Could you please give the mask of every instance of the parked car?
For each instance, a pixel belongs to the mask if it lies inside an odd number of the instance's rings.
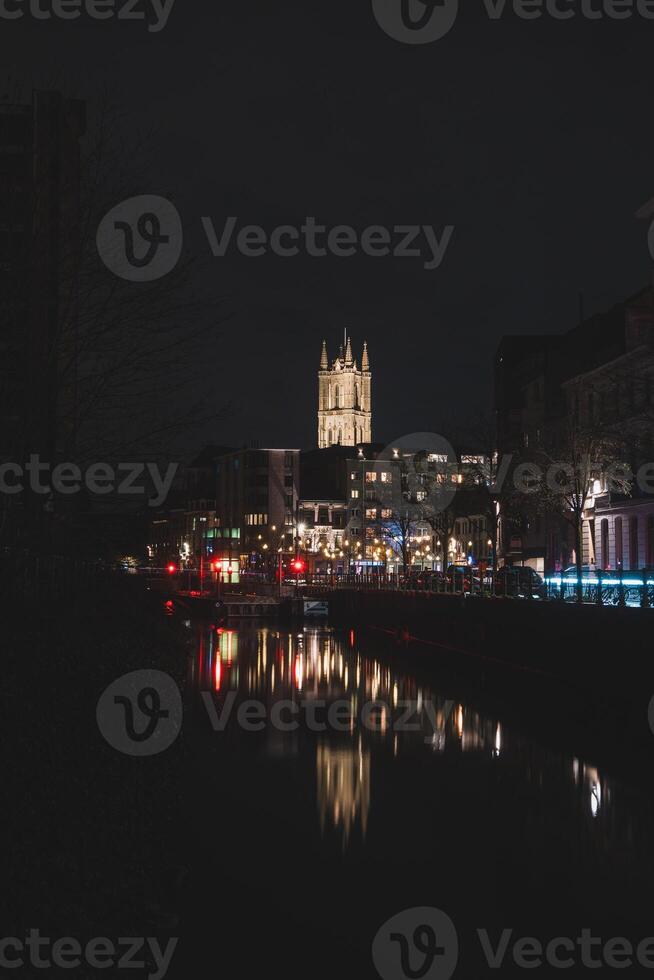
[[[422,570],[411,570],[405,579],[405,588],[412,590],[418,590],[435,591],[439,588],[438,581],[439,576],[443,577],[441,573],[427,568]]]
[[[582,573],[582,579],[597,579],[596,569],[594,565],[584,564],[581,569]],[[569,578],[571,577],[576,579],[577,575],[577,566],[575,565],[569,566],[561,572],[563,578]]]
[[[546,588],[542,577],[533,569],[529,566],[505,566],[499,568],[496,576],[495,589],[496,595],[525,596],[532,596],[544,598],[546,594]]]
[[[430,591],[441,591],[445,589],[446,577],[442,572],[434,570],[424,570],[416,578],[415,588]]]
[[[448,566],[447,575],[449,587],[455,591],[463,590],[465,592],[479,592],[481,588],[481,580],[478,573],[478,569],[473,568],[468,565],[456,565],[452,564]]]

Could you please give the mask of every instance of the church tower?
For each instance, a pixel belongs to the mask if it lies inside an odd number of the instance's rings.
[[[372,442],[371,381],[371,375],[367,345],[364,341],[360,371],[352,353],[351,341],[345,331],[344,342],[330,368],[326,342],[323,340],[319,374],[318,443],[319,448],[327,448],[333,445],[353,446]]]

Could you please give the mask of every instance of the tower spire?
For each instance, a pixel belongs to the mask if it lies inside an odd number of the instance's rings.
[[[351,339],[345,329],[336,358],[330,363],[326,340],[322,341],[320,368],[318,375],[318,445],[320,449],[336,446],[356,446],[372,443],[371,376],[367,343],[363,347],[362,371],[353,356]]]

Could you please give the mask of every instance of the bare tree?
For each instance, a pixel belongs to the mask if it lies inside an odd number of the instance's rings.
[[[58,331],[51,352],[51,368],[57,379],[52,387],[59,401],[52,411],[59,425],[59,445],[69,445],[78,458],[109,457],[147,447],[151,452],[182,429],[212,416],[195,392],[203,367],[198,355],[203,343],[226,319],[218,313],[223,297],[209,299],[199,292],[196,278],[198,263],[187,251],[174,269],[161,279],[143,283],[129,282],[114,276],[101,262],[95,242],[99,221],[116,203],[150,190],[139,166],[147,168],[149,136],[128,145],[121,137],[126,122],[107,97],[103,97],[84,143],[80,171],[81,192],[78,225],[68,240],[69,250],[62,258],[63,277],[60,281]]]
[[[25,237],[24,248],[12,257],[10,270],[3,267],[3,305],[13,316],[17,370],[25,376],[26,397],[20,410],[22,438],[15,446],[10,438],[0,450],[8,460],[24,459],[33,451],[42,452],[53,465],[56,459],[84,463],[154,458],[171,448],[176,438],[190,427],[226,415],[225,405],[207,404],[202,392],[205,363],[202,352],[227,318],[221,313],[225,296],[205,296],[198,288],[198,261],[186,250],[173,270],[154,282],[130,282],[116,276],[104,265],[97,251],[96,236],[101,219],[119,202],[154,190],[145,176],[150,170],[150,135],[129,137],[126,118],[102,92],[94,101],[87,132],[83,133],[83,102],[61,100],[61,111],[70,128],[67,165],[51,167],[35,153],[35,172],[22,221],[32,231]],[[31,500],[26,490],[27,508],[42,517],[43,499]],[[53,103],[62,97],[51,91]]]
[[[525,490],[530,493],[537,493],[542,509],[562,516],[572,526],[577,574],[577,600],[582,601],[583,534],[584,515],[593,493],[595,481],[604,482],[610,490],[629,496],[633,479],[631,468],[624,460],[625,443],[613,428],[607,428],[600,423],[582,422],[576,414],[572,414],[566,420],[556,440],[549,446],[543,447],[539,454],[543,467],[532,480],[527,470]]]

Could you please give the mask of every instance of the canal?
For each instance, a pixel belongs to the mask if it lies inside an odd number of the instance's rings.
[[[293,632],[250,626],[230,631],[188,624],[190,641],[187,693],[184,854],[186,868],[179,954],[184,976],[208,976],[207,963],[225,964],[224,976],[377,977],[370,955],[372,939],[385,921],[408,907],[429,906],[444,910],[456,926],[460,947],[458,977],[485,974],[477,929],[485,929],[496,946],[504,929],[546,943],[553,937],[577,938],[585,927],[604,939],[625,936],[636,942],[654,932],[648,893],[653,871],[651,773],[625,781],[565,747],[566,719],[553,702],[549,724],[528,734],[497,709],[462,697],[460,688],[433,670],[427,685],[409,666],[401,648],[385,636],[305,627]],[[501,975],[513,975],[508,953]]]

